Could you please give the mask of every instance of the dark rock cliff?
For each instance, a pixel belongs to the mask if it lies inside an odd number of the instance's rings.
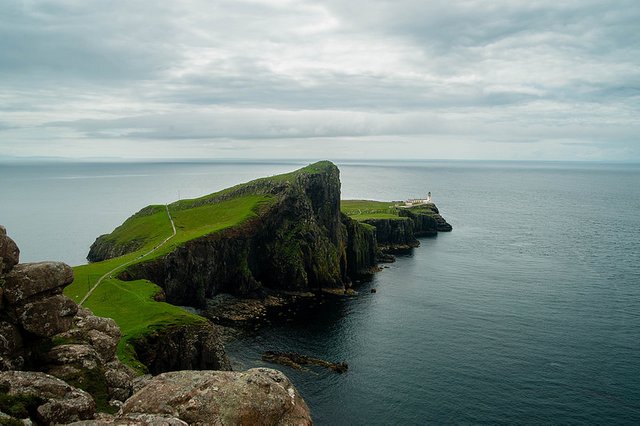
[[[232,189],[209,203],[246,193],[269,193],[275,200],[256,217],[238,226],[189,241],[161,258],[131,266],[120,277],[124,279],[146,278],[161,286],[164,290],[167,301],[174,304],[204,307],[208,299],[220,293],[227,293],[239,296],[262,296],[265,288],[301,292],[319,290],[323,288],[343,288],[349,285],[353,275],[372,268],[375,264],[375,236],[370,228],[340,214],[340,184],[338,168],[331,163],[321,162],[295,173],[287,182],[262,180]]]
[[[231,366],[221,342],[220,334],[214,325],[207,323],[202,324],[175,326],[161,329],[143,336],[132,342],[135,348],[138,359],[147,367],[149,372],[154,375],[169,371],[190,370],[231,370]]]
[[[398,209],[399,219],[367,219],[364,222],[375,227],[375,232],[378,244],[381,250],[388,251],[401,250],[419,246],[418,237],[436,236],[438,232],[448,232],[452,230],[452,226],[439,214],[439,211],[435,204],[425,204],[410,208],[406,208]]]
[[[409,218],[403,218],[399,219],[367,219],[364,222],[374,227],[379,248],[383,250],[397,250],[406,249],[419,246],[420,242],[416,239],[415,226],[414,222]]]

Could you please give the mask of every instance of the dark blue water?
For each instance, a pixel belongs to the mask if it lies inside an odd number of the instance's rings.
[[[288,321],[276,323],[227,346],[238,367],[265,365],[259,360],[262,350],[292,350],[350,364],[344,376],[320,370],[298,371],[282,367],[302,392],[319,424],[525,423],[638,424],[640,418],[640,166],[603,164],[431,162],[421,163],[341,164],[344,197],[354,198],[396,199],[432,193],[443,214],[454,227],[454,232],[421,241],[422,245],[361,286],[359,297],[329,300]],[[175,191],[193,189],[197,196],[252,177],[296,168],[293,165],[188,165],[108,166],[97,174],[117,176],[64,179],[32,170],[0,171],[0,220],[14,237],[14,230],[35,226],[34,234],[63,233],[68,236],[44,257],[66,259],[58,254],[75,253],[69,259],[81,258],[87,249],[75,247],[76,241],[92,241],[95,236],[82,230],[102,227],[105,233],[141,205],[176,199]],[[22,247],[38,246],[27,233],[16,239]],[[57,202],[54,194],[79,189]],[[93,167],[82,172],[93,177]],[[87,226],[87,211],[94,223]],[[55,206],[52,215],[46,204]]]

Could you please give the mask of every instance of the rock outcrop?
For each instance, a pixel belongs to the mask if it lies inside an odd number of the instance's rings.
[[[78,399],[72,405],[80,408],[70,415],[62,402],[53,402],[49,396],[43,397],[46,401],[37,406],[38,422],[67,422],[93,417],[96,405],[101,409],[109,409],[109,401],[113,399],[123,401],[131,395],[133,372],[116,359],[116,349],[121,336],[120,331],[113,320],[95,316],[62,294],[63,289],[73,281],[73,271],[68,265],[57,262],[44,262],[20,264],[16,254],[7,264],[3,256],[3,271],[0,275],[0,370],[4,370],[3,377],[8,390],[2,391],[8,395],[22,395],[26,397],[32,394],[45,395],[49,392],[64,400]],[[2,227],[1,243],[12,255],[19,252]],[[31,387],[27,387],[30,377],[35,382]],[[92,404],[82,402],[86,397]],[[61,417],[52,416],[59,412]]]
[[[9,400],[15,404],[21,402],[27,406],[24,413],[10,413],[22,417],[28,417],[41,424],[50,425],[65,424],[80,420],[93,418],[95,411],[95,403],[92,397],[86,392],[71,386],[59,379],[50,375],[38,372],[14,371],[0,372],[0,391],[4,396],[3,400]]]
[[[280,371],[264,368],[257,368],[242,372],[196,371],[184,371],[164,373],[153,378],[148,385],[128,399],[122,408],[122,415],[127,416],[142,413],[160,415],[176,418],[193,425],[308,425],[312,423],[308,407],[291,382]]]

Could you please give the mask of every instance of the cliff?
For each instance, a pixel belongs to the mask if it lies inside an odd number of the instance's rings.
[[[419,242],[417,238],[435,236],[440,232],[448,232],[452,230],[452,226],[441,216],[436,205],[432,203],[419,204],[411,207],[396,207],[402,203],[365,200],[343,200],[341,209],[345,215],[361,223],[370,225],[374,231],[376,240],[380,250],[384,252],[407,249],[419,246]]]
[[[267,289],[301,292],[316,291],[326,288],[343,289],[349,285],[353,276],[375,266],[376,241],[372,229],[340,213],[340,184],[338,167],[329,162],[319,162],[292,173],[258,180],[198,199],[182,201],[168,205],[168,211],[175,217],[186,217],[192,211],[249,197],[261,197],[248,218],[223,229],[186,239],[161,255],[146,261],[133,264],[119,276],[124,280],[147,279],[162,287],[169,303],[205,307],[206,300],[222,292],[244,297],[262,297]],[[88,258],[98,260],[131,252],[133,245],[120,237],[128,228],[126,223],[111,234],[99,237],[90,250]],[[140,219],[158,211],[151,206],[133,216],[126,222],[139,226]],[[142,245],[145,237],[137,239]],[[192,232],[185,227],[184,233]]]

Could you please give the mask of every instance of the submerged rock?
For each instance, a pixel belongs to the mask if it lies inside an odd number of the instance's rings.
[[[314,365],[326,368],[340,374],[346,372],[348,369],[348,364],[344,362],[336,363],[331,362],[317,358],[293,352],[284,352],[266,351],[262,356],[262,360],[269,362],[288,366],[300,370],[302,365]]]
[[[142,413],[172,416],[190,424],[209,425],[213,424],[228,425],[308,425],[312,423],[308,407],[291,382],[280,371],[264,368],[257,368],[242,372],[202,371],[183,371],[164,373],[151,379],[149,384],[126,401],[121,412],[125,416]]]

